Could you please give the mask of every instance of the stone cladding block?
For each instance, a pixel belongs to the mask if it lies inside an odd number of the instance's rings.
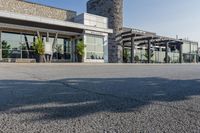
[[[62,9],[52,7],[39,4],[28,2],[27,2],[23,0],[0,0],[0,10],[11,12],[36,16],[45,17],[55,19],[62,20],[67,21],[65,20],[70,20],[74,17],[76,16],[76,12]]]

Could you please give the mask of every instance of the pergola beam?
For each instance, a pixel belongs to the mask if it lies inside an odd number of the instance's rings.
[[[131,31],[128,31],[121,33],[116,37],[116,41],[117,41],[121,44],[123,49],[128,48],[132,49],[131,50],[131,63],[134,63],[134,51],[136,46],[145,46],[147,50],[148,58],[148,63],[151,63],[151,44],[154,48],[154,46],[161,47],[165,47],[166,51],[165,52],[165,62],[168,63],[169,61],[168,53],[169,45],[173,46],[174,45],[180,45],[180,57],[179,62],[182,63],[182,47],[181,47],[183,43],[182,40],[180,40],[168,37],[159,36],[155,34],[142,32],[138,32],[133,30],[129,30]]]
[[[122,36],[122,39],[127,39],[127,38],[131,39],[133,36],[135,40],[140,39],[153,38],[156,36],[152,35],[141,35],[139,36],[135,34],[130,34],[132,35]]]

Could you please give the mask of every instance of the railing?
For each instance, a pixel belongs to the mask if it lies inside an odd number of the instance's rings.
[[[1,62],[3,61],[4,62],[35,62],[34,60],[36,59],[37,55],[36,55],[34,50],[28,50],[12,49],[13,50],[7,49],[4,49],[0,50],[1,51],[2,51],[0,56],[1,58],[2,56],[2,60],[0,57]],[[72,56],[72,54],[70,53],[65,52],[61,53],[55,52],[54,51],[53,58],[52,62],[71,62]]]

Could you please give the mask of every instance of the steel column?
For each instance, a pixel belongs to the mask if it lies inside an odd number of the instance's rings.
[[[182,48],[183,44],[180,44],[179,55],[179,63],[182,63],[183,61],[183,55]]]
[[[46,41],[47,42],[49,42],[49,32],[47,32]]]
[[[75,40],[76,42],[75,38],[71,38],[71,42],[70,40],[72,51],[72,58],[71,56],[72,62],[76,62],[76,44]]]
[[[51,55],[47,54],[45,54],[46,61],[49,62],[50,62],[51,58]],[[49,42],[49,32],[47,32],[46,37],[46,42]]]
[[[52,61],[54,52],[55,45],[57,44],[58,33],[56,33],[53,43],[52,48],[52,54],[50,60],[51,61]]]
[[[165,63],[169,63],[168,60],[169,60],[168,57],[168,53],[169,43],[167,42],[165,46],[166,49],[165,54]]]
[[[122,63],[124,63],[124,43],[122,43]]]
[[[152,41],[148,40],[148,52],[147,50],[148,58],[148,63],[151,63],[151,42]]]

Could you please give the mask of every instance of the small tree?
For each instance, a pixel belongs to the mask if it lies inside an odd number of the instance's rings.
[[[10,51],[9,51],[11,47],[6,41],[2,41],[2,57],[5,58],[9,58],[10,55]]]
[[[129,54],[127,49],[124,49],[124,53],[123,58],[124,63],[128,63]]]
[[[45,49],[44,48],[44,44],[41,37],[39,36],[36,40],[36,42],[35,42],[33,47],[37,56],[37,59],[35,59],[39,62],[43,62],[44,60]]]
[[[150,50],[150,60],[154,55],[154,54],[153,50]],[[147,60],[148,58],[148,51],[147,49],[144,55]]]
[[[79,41],[77,45],[76,46],[76,53],[78,58],[78,62],[83,62],[83,60],[85,53],[85,47],[87,46],[85,46],[83,41]]]
[[[135,62],[139,62],[140,58],[139,60],[139,56],[136,55],[134,58]]]

